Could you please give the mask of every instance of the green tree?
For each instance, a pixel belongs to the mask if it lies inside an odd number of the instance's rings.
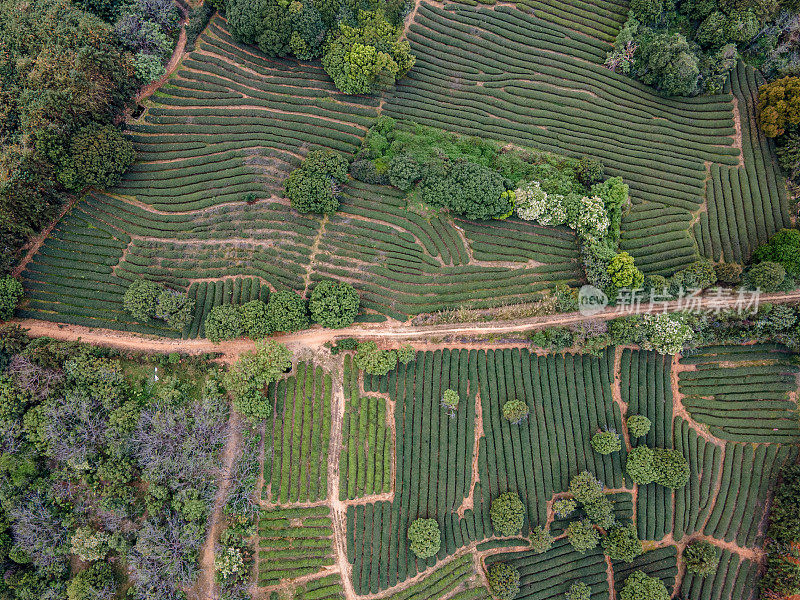
[[[648,434],[651,428],[651,420],[642,415],[630,415],[626,420],[627,427],[631,437],[634,438],[644,437]]]
[[[716,571],[720,560],[719,552],[716,546],[704,540],[698,540],[690,543],[683,552],[682,559],[688,571],[704,577],[713,573]]]
[[[194,300],[190,299],[187,294],[168,289],[161,289],[156,303],[155,318],[163,320],[173,329],[181,332],[191,321],[194,305]]]
[[[641,288],[644,282],[644,274],[634,265],[634,258],[626,252],[622,252],[615,255],[609,264],[607,270],[615,287],[619,289],[625,288],[630,289],[637,289]]]
[[[261,300],[252,300],[242,305],[239,309],[239,313],[242,327],[245,335],[254,340],[263,338],[271,333],[267,305]],[[206,331],[209,329],[206,324]]]
[[[530,535],[530,545],[532,550],[538,554],[544,553],[551,548],[554,540],[548,531],[543,526],[537,526],[532,529]]]
[[[398,361],[403,364],[407,364],[411,362],[415,356],[416,352],[414,348],[411,344],[405,344],[398,347],[397,353]]]
[[[602,498],[603,494],[603,485],[594,475],[587,471],[583,471],[571,479],[569,486],[569,490],[577,501],[582,504],[587,504]]]
[[[577,508],[577,504],[575,500],[564,498],[553,501],[552,509],[555,515],[561,519],[569,517]]]
[[[442,398],[441,405],[444,407],[450,412],[451,416],[455,416],[459,403],[459,396],[457,391],[452,389],[448,389],[444,391]]]
[[[626,579],[620,594],[620,600],[669,600],[670,596],[666,587],[660,579],[646,575],[643,571],[637,570]]]
[[[272,340],[257,340],[255,344],[255,351],[243,354],[224,376],[224,386],[234,395],[234,406],[248,414],[256,414],[251,405],[254,398],[254,392],[262,392],[266,385],[276,380],[292,366],[292,353],[284,345]]]
[[[520,590],[520,575],[517,569],[507,563],[500,562],[493,565],[488,569],[487,579],[490,590],[494,596],[500,600],[513,600],[518,594]]]
[[[386,20],[382,11],[360,11],[357,25],[353,27],[342,21],[334,32],[325,48],[322,63],[324,69],[330,75],[338,89],[348,94],[369,94],[391,87],[411,69],[415,61],[407,41],[399,41],[401,29],[393,26]]]
[[[676,354],[680,352],[685,344],[693,339],[694,334],[684,315],[678,314],[647,314],[643,316],[645,338],[640,342],[643,349],[654,350],[661,354]]]
[[[675,489],[682,488],[688,483],[690,476],[690,468],[687,460],[679,451],[660,448],[654,450],[653,467],[655,474],[655,482],[661,485]]]
[[[515,399],[506,402],[503,406],[503,415],[506,420],[513,424],[518,424],[525,420],[530,412],[526,401]]]
[[[730,262],[722,262],[715,265],[715,269],[718,281],[728,284],[735,284],[741,282],[743,269],[741,264]]]
[[[518,534],[521,531],[524,521],[525,508],[517,493],[512,492],[506,492],[494,499],[491,504],[490,511],[490,515],[493,527],[497,534],[503,536],[510,536]]]
[[[67,600],[98,600],[114,598],[117,590],[117,584],[112,567],[108,563],[99,562],[93,564],[87,569],[80,571],[71,578],[67,587]]]
[[[614,508],[613,503],[608,496],[604,495],[599,498],[583,505],[584,510],[588,519],[595,525],[607,529],[615,523]]]
[[[620,435],[612,431],[603,431],[594,435],[591,440],[591,444],[594,450],[601,454],[606,455],[620,450],[622,446]]]
[[[643,546],[641,540],[638,539],[636,528],[632,523],[628,525],[618,525],[610,528],[602,541],[604,552],[607,555],[613,560],[628,562],[632,562],[635,558],[643,553]]]
[[[425,559],[434,556],[439,552],[441,545],[441,533],[436,519],[415,519],[409,528],[407,535],[410,544],[410,548],[418,558]]]
[[[782,135],[789,127],[800,124],[800,77],[792,76],[786,76],[759,87],[757,118],[758,124],[764,134],[768,137],[776,137]]]
[[[67,157],[60,164],[57,173],[57,180],[69,190],[78,191],[88,187],[104,189],[118,184],[122,175],[135,161],[135,153],[132,143],[115,126],[93,123],[78,130],[70,140]]]
[[[323,280],[315,285],[309,300],[309,308],[312,320],[328,328],[342,328],[351,325],[354,321],[359,309],[360,303],[359,297],[352,285],[346,282],[339,282],[332,280]]]
[[[638,51],[641,68],[641,80],[645,83],[653,86],[667,96],[683,96],[691,94],[696,88],[698,79],[700,73],[697,56],[693,53],[685,37],[679,33],[658,32],[651,35],[641,41]]]
[[[747,275],[748,284],[755,289],[759,289],[765,292],[772,292],[781,287],[786,279],[786,269],[779,263],[771,261],[763,261],[751,267]]]
[[[481,220],[505,217],[513,210],[513,202],[505,193],[505,180],[499,173],[483,165],[467,161],[462,161],[451,164],[442,165],[443,173],[429,166],[422,185],[422,200],[429,205],[447,207],[455,214],[474,220]]]
[[[594,548],[599,544],[600,536],[598,531],[588,519],[582,519],[580,520],[572,521],[568,526],[566,530],[566,535],[569,542],[576,551],[583,553]]]
[[[566,600],[590,600],[591,594],[591,589],[589,585],[582,581],[573,583],[565,594]]]
[[[295,169],[286,180],[284,190],[285,197],[289,199],[292,207],[300,213],[307,213],[330,214],[335,213],[339,207],[339,189],[336,183],[329,177],[323,174],[306,171],[302,169]]]
[[[0,278],[0,321],[6,321],[12,317],[17,306],[23,295],[23,286],[19,281],[9,276]]]
[[[646,446],[639,446],[632,449],[628,454],[625,468],[626,472],[634,482],[640,485],[646,485],[655,481],[656,475],[653,468],[654,456],[654,451]]]
[[[130,284],[125,293],[123,299],[123,306],[136,320],[145,321],[155,317],[158,299],[161,292],[161,288],[157,283],[140,278],[135,280]]]
[[[605,169],[602,163],[596,158],[585,155],[581,158],[575,170],[576,177],[584,186],[589,187],[603,179]]]
[[[242,320],[242,315],[238,306],[230,304],[224,304],[213,307],[209,312],[205,321],[205,335],[211,342],[216,343],[225,340],[235,339],[241,337],[245,331]]]
[[[267,303],[266,312],[270,330],[274,332],[295,332],[309,327],[308,314],[304,300],[297,294],[289,290],[283,290],[271,294]]]
[[[359,344],[354,357],[354,363],[360,369],[371,375],[384,375],[396,367],[398,362],[397,351],[393,350],[381,350],[374,341],[368,341]]]
[[[800,230],[794,229],[782,229],[774,234],[767,244],[761,246],[755,251],[754,258],[757,261],[769,261],[777,263],[781,265],[789,276],[797,278],[800,277]]]

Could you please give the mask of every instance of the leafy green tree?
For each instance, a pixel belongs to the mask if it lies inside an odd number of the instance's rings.
[[[554,501],[552,506],[554,514],[559,518],[568,518],[577,508],[577,504],[575,500],[564,498]]]
[[[410,190],[413,186],[422,177],[422,172],[418,161],[412,156],[408,154],[402,153],[394,156],[390,161],[388,171],[391,185],[405,191]]]
[[[582,504],[587,504],[597,500],[603,497],[603,485],[594,475],[587,471],[583,471],[572,478],[569,485],[569,489],[576,501]]]
[[[500,600],[513,600],[518,594],[520,590],[520,575],[517,569],[507,563],[500,562],[493,565],[488,569],[487,579],[490,590],[494,596]]]
[[[506,420],[513,424],[519,424],[527,418],[529,413],[529,409],[526,401],[515,399],[506,402],[503,406],[503,415]]]
[[[23,286],[19,281],[9,276],[0,278],[0,321],[5,321],[11,318],[17,306],[23,295]]]
[[[379,349],[376,342],[372,341],[368,341],[359,344],[354,357],[354,363],[360,369],[371,375],[384,375],[396,367],[398,360],[397,351],[393,350],[383,350]]]
[[[178,292],[170,289],[162,289],[157,299],[155,314],[155,318],[163,320],[169,325],[171,329],[182,331],[191,321],[194,305],[194,300],[190,299],[187,294]]]
[[[466,161],[443,166],[444,173],[439,173],[429,168],[422,185],[422,200],[429,205],[447,207],[455,214],[464,216],[469,219],[480,220],[505,217],[513,210],[513,202],[505,195],[505,181],[499,173],[483,165]]]
[[[506,492],[494,499],[491,504],[490,511],[490,515],[493,527],[497,534],[503,536],[510,536],[518,534],[521,531],[524,521],[525,508],[517,493],[512,492]]]
[[[304,300],[297,294],[289,290],[283,290],[271,294],[267,303],[266,312],[270,330],[274,332],[293,332],[308,328],[309,324],[308,314]]]
[[[599,498],[583,505],[583,508],[590,521],[595,525],[607,529],[615,523],[615,518],[613,508],[613,503],[608,496],[604,495]]]
[[[407,535],[410,544],[410,548],[418,558],[425,559],[434,556],[439,552],[441,545],[441,533],[436,519],[415,519],[409,528]]]
[[[441,405],[444,407],[450,412],[451,416],[455,416],[459,403],[459,396],[457,391],[452,389],[448,389],[444,391],[442,398]]]
[[[297,169],[290,174],[285,183],[284,194],[290,201],[292,208],[301,213],[333,214],[339,209],[339,189],[336,183],[329,177],[319,173],[309,172],[302,169]]]
[[[625,420],[631,437],[634,438],[644,437],[648,434],[651,428],[651,420],[642,415],[631,415]]]
[[[115,597],[117,590],[117,584],[112,567],[108,563],[102,562],[92,564],[89,568],[79,572],[71,578],[67,587],[67,600],[110,600]]]
[[[411,344],[405,344],[398,347],[397,353],[398,361],[403,364],[407,364],[411,362],[415,356],[416,352],[414,348]]]
[[[530,545],[532,550],[538,554],[543,553],[550,549],[553,543],[554,539],[548,531],[543,526],[537,526],[531,530],[530,539]]]
[[[704,577],[713,573],[716,571],[720,560],[719,552],[716,546],[705,540],[698,540],[690,543],[683,552],[682,559],[686,567],[687,571]]]
[[[591,440],[591,444],[594,450],[601,454],[606,455],[620,450],[622,446],[620,435],[612,431],[603,431],[594,435]]]
[[[415,61],[407,41],[399,41],[401,29],[393,26],[386,20],[382,11],[360,11],[357,25],[353,27],[342,21],[334,32],[325,48],[322,63],[324,69],[330,75],[338,89],[348,94],[370,94],[391,87],[411,69]]]
[[[683,348],[684,344],[693,339],[694,335],[683,314],[648,314],[643,316],[645,338],[640,342],[643,349],[654,350],[662,354],[678,354]]]
[[[591,589],[589,585],[582,581],[573,583],[565,594],[566,600],[590,600],[591,594]]]
[[[331,280],[323,280],[315,285],[309,300],[309,308],[312,320],[319,323],[324,327],[331,328],[342,328],[351,325],[354,321],[359,309],[360,301],[358,294],[350,283]]]
[[[346,183],[348,176],[348,160],[342,153],[329,149],[319,149],[310,151],[306,157],[302,166],[303,169],[309,172],[323,174],[328,176],[340,183]]]
[[[580,520],[572,521],[568,526],[566,530],[566,535],[569,542],[576,551],[583,553],[594,548],[599,544],[600,536],[598,531],[588,519],[582,519]]]
[[[641,540],[638,539],[636,528],[632,523],[628,525],[618,525],[610,528],[602,541],[604,552],[607,556],[613,560],[628,562],[632,562],[635,558],[643,553],[643,546]]]
[[[254,392],[262,392],[266,385],[276,380],[292,366],[292,353],[284,345],[272,340],[256,340],[255,345],[255,351],[243,354],[224,376],[224,386],[234,395],[234,408],[241,409],[246,415],[257,415],[251,405],[254,399]]]
[[[768,137],[776,137],[781,135],[790,127],[800,124],[800,77],[792,76],[786,76],[759,87],[757,118],[758,124],[764,134]]]
[[[161,292],[161,288],[157,283],[140,278],[135,280],[130,284],[125,293],[123,299],[123,306],[136,320],[145,321],[155,317],[159,296]]]
[[[777,263],[781,265],[789,276],[797,278],[800,277],[800,230],[796,229],[782,229],[774,234],[767,244],[761,246],[755,251],[754,258],[757,261],[769,261]]]
[[[654,451],[646,446],[639,446],[632,449],[628,454],[625,468],[626,472],[634,482],[640,485],[646,485],[655,481],[656,476],[653,465],[654,459]]]
[[[662,18],[664,11],[664,0],[631,0],[630,7],[631,14],[640,22],[645,23],[653,23],[658,21]]]
[[[239,313],[241,322],[241,326],[246,336],[254,340],[263,338],[271,333],[267,305],[261,300],[256,299],[243,304],[239,309]],[[208,325],[206,325],[206,331],[208,331]]]
[[[660,448],[654,449],[653,468],[656,476],[655,482],[670,488],[676,489],[684,487],[688,483],[690,476],[690,468],[687,460],[679,451]]]
[[[637,570],[626,579],[620,594],[620,600],[669,600],[670,596],[666,587],[660,579],[646,575],[643,571]]]
[[[644,282],[644,274],[635,266],[633,257],[626,252],[622,252],[615,255],[609,264],[607,269],[613,283],[617,289],[627,288],[628,289],[637,289],[641,288]]]
[[[205,323],[205,334],[208,339],[214,343],[226,340],[235,339],[241,337],[245,331],[242,320],[242,314],[236,305],[228,304],[222,304],[212,308],[206,318]]]
[[[653,86],[667,96],[682,96],[691,94],[696,88],[698,79],[700,73],[697,56],[693,53],[685,37],[679,33],[658,32],[651,35],[641,42],[638,50],[639,60],[642,66],[641,81]]]
[[[584,155],[580,160],[575,171],[577,179],[585,186],[589,187],[602,180],[605,171],[603,164],[596,158]]]
[[[69,144],[68,156],[60,165],[57,174],[58,181],[69,190],[78,191],[88,187],[104,189],[118,184],[122,175],[136,159],[132,143],[115,126],[93,123],[80,129],[72,137]]]
[[[741,282],[743,269],[741,264],[730,262],[723,262],[715,265],[715,269],[718,281],[728,284],[735,284]]]
[[[779,263],[771,261],[763,261],[751,267],[747,275],[748,284],[755,289],[759,289],[765,292],[772,292],[781,287],[786,279],[786,269]]]
[[[18,387],[10,375],[0,373],[0,421],[14,421],[21,417],[31,400],[31,393]]]

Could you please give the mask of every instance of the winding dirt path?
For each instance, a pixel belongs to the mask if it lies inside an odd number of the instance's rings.
[[[157,80],[144,87],[138,92],[134,98],[135,102],[140,102],[150,96],[164,84],[170,77],[177,67],[183,57],[187,38],[185,28],[188,18],[187,12],[180,5],[176,3],[182,13],[182,17],[180,23],[180,30],[178,39],[176,46],[170,59],[165,68],[165,73]]]

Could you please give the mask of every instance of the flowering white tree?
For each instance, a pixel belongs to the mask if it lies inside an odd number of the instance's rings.
[[[577,218],[575,224],[570,224],[578,233],[582,238],[598,239],[603,237],[607,232],[609,225],[609,218],[603,200],[597,196],[588,197],[584,196],[581,200],[580,206]]]
[[[544,226],[555,226],[564,224],[567,220],[567,215],[562,196],[557,194],[549,195],[542,189],[539,181],[533,181],[522,184],[515,192],[515,205],[518,217],[524,220],[534,220]]]
[[[646,332],[646,336],[641,345],[644,350],[655,350],[661,354],[678,354],[683,348],[684,344],[693,338],[693,332],[682,316],[678,315],[658,314],[660,315],[644,315],[644,321]]]

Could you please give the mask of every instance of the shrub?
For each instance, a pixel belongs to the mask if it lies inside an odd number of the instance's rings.
[[[407,535],[410,544],[410,548],[418,558],[424,559],[434,556],[439,552],[441,545],[441,533],[436,519],[415,519],[409,528]]]
[[[694,338],[694,334],[683,315],[658,314],[654,315],[647,314],[643,316],[645,338],[641,343],[642,348],[648,350],[655,350],[661,354],[676,354],[680,352],[685,344]]]
[[[0,279],[0,321],[5,321],[11,318],[19,302],[23,295],[23,286],[19,281],[9,276],[6,276]]]
[[[229,577],[238,578],[246,569],[244,557],[241,548],[231,547],[226,547],[215,555],[214,564],[216,574],[218,578],[225,582]]]
[[[513,600],[518,594],[520,590],[520,575],[516,568],[509,564],[500,562],[491,566],[488,572],[487,577],[490,590],[494,596],[500,600]]]
[[[112,567],[108,563],[100,562],[91,565],[88,569],[79,572],[71,578],[67,587],[67,600],[112,600],[116,597],[117,585]]]
[[[774,234],[767,244],[760,246],[754,254],[754,259],[759,262],[764,261],[769,261],[777,263],[781,265],[789,276],[794,277],[800,277],[800,230],[794,229],[782,229]]]
[[[605,554],[613,560],[628,562],[632,562],[635,558],[643,553],[643,544],[638,538],[635,525],[630,524],[626,526],[615,526],[610,528],[607,533],[602,542]]]
[[[720,560],[720,556],[717,547],[709,542],[704,540],[698,540],[690,543],[683,552],[682,559],[686,567],[687,571],[704,577],[715,572]]]
[[[572,478],[569,485],[569,489],[576,501],[582,504],[587,504],[602,498],[603,494],[603,485],[594,475],[587,471],[583,471]]]
[[[748,284],[755,289],[759,289],[765,292],[772,292],[777,290],[784,282],[786,278],[786,271],[781,264],[771,261],[765,261],[752,266],[747,275]]]
[[[690,475],[690,468],[687,460],[679,451],[657,448],[655,451],[653,461],[653,468],[655,475],[655,482],[661,485],[675,489],[684,487],[688,482]]]
[[[238,311],[241,323],[241,327],[246,336],[254,340],[263,338],[271,333],[267,306],[262,300],[252,300],[242,305]],[[208,338],[208,319],[206,322],[206,333]]]
[[[622,446],[620,436],[616,432],[610,431],[604,431],[594,435],[591,440],[591,444],[594,450],[601,454],[606,455],[620,450]]]
[[[563,498],[554,501],[552,506],[554,514],[559,518],[568,518],[577,508],[577,504],[575,500]]]
[[[211,309],[205,320],[205,335],[211,342],[216,343],[225,340],[240,338],[244,333],[245,329],[242,320],[242,314],[237,306],[230,304],[222,304]]]
[[[733,284],[740,283],[742,279],[742,273],[743,269],[741,264],[729,262],[723,262],[715,265],[715,269],[718,281],[727,284]]]
[[[539,554],[546,552],[552,546],[554,539],[546,529],[540,525],[531,530],[530,539],[530,546],[533,551]]]
[[[109,536],[106,532],[96,531],[86,527],[81,527],[76,530],[71,539],[71,552],[84,561],[91,562],[104,559],[108,553],[109,549]]]
[[[571,522],[566,529],[566,535],[569,542],[576,551],[583,553],[596,547],[600,540],[599,533],[588,519],[582,519]]]
[[[503,405],[503,417],[513,424],[518,424],[527,418],[529,411],[528,405],[522,400],[510,400]]]
[[[393,350],[380,350],[375,341],[368,341],[359,344],[354,357],[354,363],[360,369],[371,375],[385,375],[397,366],[398,358],[397,352]]]
[[[604,176],[604,166],[600,161],[595,158],[584,155],[580,160],[576,169],[576,176],[581,183],[587,187],[590,187],[594,184],[602,180]]]
[[[669,600],[670,596],[666,587],[660,579],[646,575],[643,571],[637,570],[626,579],[620,594],[620,600]]]
[[[304,300],[297,294],[289,290],[283,290],[271,294],[267,303],[266,314],[270,330],[274,332],[291,332],[306,329],[309,325],[307,310]]]
[[[457,391],[452,389],[448,389],[444,391],[443,396],[441,401],[441,405],[450,411],[451,415],[455,415],[458,408],[459,402],[459,396]]]
[[[653,469],[654,455],[653,450],[645,446],[639,446],[632,449],[628,454],[625,468],[626,472],[636,484],[645,485],[653,482],[657,478]]]
[[[511,492],[506,492],[494,499],[491,504],[490,511],[490,516],[494,530],[501,536],[510,536],[518,534],[522,528],[524,521],[525,508],[517,493]]]
[[[411,344],[406,344],[399,347],[397,353],[398,361],[403,364],[407,364],[411,362],[415,356],[416,352]]]
[[[615,518],[613,510],[613,503],[608,496],[603,495],[599,498],[591,502],[585,503],[583,507],[586,514],[589,519],[593,524],[606,529],[612,526],[615,522]]]
[[[759,89],[757,119],[759,126],[767,137],[776,137],[783,134],[788,127],[800,124],[800,77],[788,76],[763,85]]]
[[[243,414],[257,416],[257,410],[254,411],[252,405],[255,391],[261,393],[266,385],[276,380],[292,366],[292,354],[284,345],[272,340],[257,340],[255,344],[255,351],[243,354],[224,376],[224,386],[234,395],[234,406],[238,409],[242,409]]]
[[[161,288],[157,283],[140,278],[135,280],[130,284],[125,293],[123,299],[123,305],[126,311],[130,313],[136,320],[146,321],[154,317],[159,296],[161,292]]]
[[[573,583],[565,594],[566,600],[590,600],[591,594],[591,587],[584,582],[581,581]]]
[[[630,436],[633,438],[637,438],[645,436],[648,434],[651,428],[651,420],[642,415],[632,415],[626,418],[626,422]]]
[[[332,280],[323,280],[315,285],[309,300],[309,309],[312,320],[328,328],[342,328],[351,325],[354,321],[359,309],[360,301],[359,296],[351,284]]]
[[[626,252],[622,252],[615,255],[609,264],[607,268],[608,273],[611,277],[612,282],[617,289],[638,289],[642,287],[644,282],[644,274],[634,265],[634,258]]]

